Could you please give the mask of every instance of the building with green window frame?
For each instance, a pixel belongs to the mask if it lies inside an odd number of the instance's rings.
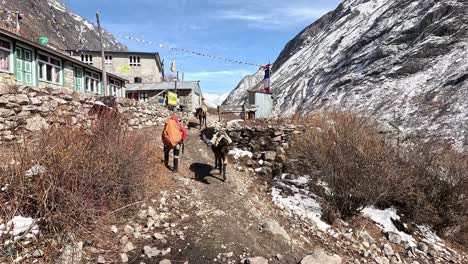
[[[51,48],[46,47],[17,35],[4,29],[0,29],[0,85],[4,84],[17,85],[33,86],[41,88],[53,86],[69,88],[79,92],[87,92],[104,96],[105,92],[102,86],[102,71],[99,69],[75,59],[65,54]],[[125,88],[128,81],[121,77],[108,73],[107,76],[108,80],[107,95],[113,95],[117,97],[125,97],[126,93]]]

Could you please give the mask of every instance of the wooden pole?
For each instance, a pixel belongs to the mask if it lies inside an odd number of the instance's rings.
[[[105,52],[103,42],[102,30],[101,29],[99,13],[97,12],[96,11],[96,16],[98,28],[98,33],[99,31],[101,49],[102,65],[102,77],[103,81],[102,81],[104,93],[104,96],[108,96],[107,77],[105,61]]]
[[[218,113],[218,117],[220,123],[221,121],[221,108],[220,110],[221,106],[218,105],[217,107]]]

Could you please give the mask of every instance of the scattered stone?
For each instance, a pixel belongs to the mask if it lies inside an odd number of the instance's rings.
[[[171,261],[167,259],[164,259],[160,261],[159,264],[171,264]]]
[[[246,264],[268,264],[268,260],[262,257],[255,257],[251,258],[247,258],[242,260],[241,263]]]
[[[388,256],[392,256],[394,253],[393,249],[389,244],[385,244],[383,247],[383,252],[388,258]]]
[[[35,250],[31,253],[31,256],[34,258],[40,258],[44,256],[44,251],[40,249],[37,249]]]
[[[111,232],[113,233],[117,233],[118,232],[118,228],[114,225],[112,225],[111,228]]]
[[[382,257],[378,256],[374,258],[374,260],[376,263],[377,264],[390,264],[389,260],[385,257]]]
[[[128,255],[125,253],[120,253],[120,259],[122,263],[127,263],[128,261]]]
[[[269,219],[271,220],[267,220],[261,227],[263,229],[273,234],[274,235],[278,235],[289,241],[290,240],[291,240],[288,234],[284,229],[277,221],[273,220]]]
[[[301,260],[300,264],[341,264],[342,262],[342,258],[336,254],[332,256],[327,255],[324,251],[323,249],[316,249],[312,255],[309,255],[305,257]]]
[[[133,251],[135,248],[132,242],[127,242],[124,246],[122,250],[122,251],[126,253],[127,252]]]
[[[129,234],[133,234],[134,232],[134,228],[129,225],[126,225],[124,229],[125,233]]]
[[[152,248],[148,246],[145,246],[143,249],[143,251],[146,256],[146,257],[150,258],[158,256],[161,254],[161,251],[156,248]]]
[[[386,236],[389,241],[394,244],[400,244],[402,240],[400,235],[398,233],[392,232],[391,231],[386,233]]]
[[[106,261],[104,257],[102,256],[98,256],[97,261],[97,263],[102,264],[106,263]]]
[[[166,250],[162,250],[161,253],[162,256],[164,256],[170,253],[171,252],[171,248],[167,248]]]

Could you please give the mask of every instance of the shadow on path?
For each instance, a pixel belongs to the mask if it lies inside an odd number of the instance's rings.
[[[214,178],[220,181],[222,181],[222,179],[215,176],[210,172],[215,168],[212,166],[207,164],[201,163],[194,163],[190,165],[190,169],[195,175],[195,180],[206,184],[210,184],[206,178],[209,177]]]

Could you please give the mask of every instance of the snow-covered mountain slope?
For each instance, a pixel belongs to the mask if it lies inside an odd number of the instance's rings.
[[[204,93],[203,96],[205,98],[205,102],[209,108],[216,108],[220,105],[225,101],[229,94],[227,93],[221,95]]]
[[[263,80],[264,74],[263,70],[259,70],[258,72],[253,75],[249,75],[243,78],[237,86],[229,95],[223,103],[225,105],[238,105],[242,104],[246,102],[248,98],[248,89],[252,88],[256,85],[261,81]]]
[[[1,24],[9,27],[16,28],[16,15],[13,13],[18,10],[23,18],[21,21],[21,27],[22,35],[28,38],[36,38],[40,36],[48,37],[50,45],[58,49],[86,49],[95,50],[100,49],[99,38],[97,27],[89,21],[74,13],[64,4],[62,0],[0,0],[0,10],[4,10],[0,14]],[[117,41],[109,32],[105,32],[103,37],[106,49],[111,50],[126,51],[127,47]]]
[[[384,122],[390,122],[400,127],[404,136],[411,137],[436,138],[455,143],[459,147],[468,147],[467,127],[468,115],[468,105],[465,101],[468,97],[468,29],[468,1],[464,0],[346,0],[334,11],[329,13],[310,26],[289,42],[274,64],[272,79],[272,91],[276,100],[275,111],[277,115],[288,116],[297,113],[306,114],[316,110],[331,106],[338,106],[364,112]]]

